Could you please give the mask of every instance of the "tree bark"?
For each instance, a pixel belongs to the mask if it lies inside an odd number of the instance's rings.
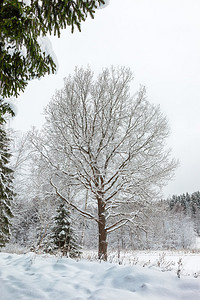
[[[98,203],[98,220],[99,220],[98,224],[99,236],[98,253],[98,258],[103,260],[106,261],[107,261],[107,235],[106,226],[105,209],[104,204],[102,198],[99,198],[97,199]]]

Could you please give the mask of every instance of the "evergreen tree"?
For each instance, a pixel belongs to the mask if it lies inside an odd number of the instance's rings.
[[[77,238],[72,227],[71,217],[70,216],[70,212],[65,209],[65,205],[63,203],[58,207],[56,216],[54,217],[55,225],[52,230],[52,234],[53,250],[61,250],[62,254],[72,258],[77,257],[80,255],[80,248],[77,241]]]
[[[25,89],[28,80],[35,78],[39,78],[47,73],[55,73],[56,67],[51,54],[45,52],[47,49],[40,45],[40,37],[49,34],[53,34],[59,37],[61,29],[70,26],[73,33],[75,25],[80,30],[82,21],[85,21],[88,15],[94,18],[95,9],[100,5],[104,4],[104,0],[76,0],[72,1],[66,0],[59,1],[49,0],[1,0],[0,3],[0,96],[5,97],[16,96]]]
[[[177,202],[177,196],[175,195],[174,194],[170,200],[169,198],[169,204],[170,210],[172,210],[176,204]]]
[[[81,22],[86,20],[88,15],[94,18],[95,9],[99,6],[105,4],[105,0],[76,0],[72,1],[66,0],[59,1],[49,0],[0,0],[0,124],[6,121],[4,116],[6,112],[14,115],[14,112],[9,104],[5,104],[2,99],[13,96],[17,97],[20,91],[23,91],[27,85],[29,80],[42,77],[46,74],[55,73],[56,69],[55,63],[49,50],[49,47],[45,45],[43,37],[49,34],[60,36],[60,31],[70,25],[73,33],[75,25],[81,31]]]
[[[12,199],[13,201],[14,194],[12,186],[13,175],[13,171],[8,165],[10,161],[11,154],[9,152],[8,143],[9,145],[9,140],[3,127],[0,127],[0,247],[4,247],[7,242],[9,241],[10,235],[10,228],[11,224],[10,222],[10,218],[13,217],[11,210],[11,205]]]

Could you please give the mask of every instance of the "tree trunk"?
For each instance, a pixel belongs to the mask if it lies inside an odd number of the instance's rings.
[[[107,235],[106,226],[105,211],[104,204],[102,198],[99,198],[97,199],[98,203],[98,216],[99,224],[98,222],[99,236],[98,253],[98,258],[103,260],[106,261],[107,261]]]
[[[84,242],[85,232],[87,224],[87,220],[85,216],[83,216],[83,225],[81,239],[81,246],[84,246]],[[85,211],[87,211],[88,196],[88,190],[86,190],[85,206]]]

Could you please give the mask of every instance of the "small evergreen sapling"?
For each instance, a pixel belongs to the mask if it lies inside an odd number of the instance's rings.
[[[79,257],[81,252],[80,251],[80,247],[78,244],[77,237],[72,227],[72,223],[70,215],[70,212],[66,210],[65,206],[62,202],[58,208],[56,212],[57,212],[55,218],[54,216],[55,225],[52,230],[52,238],[53,250],[59,250],[64,254],[62,255],[68,256],[72,258]]]

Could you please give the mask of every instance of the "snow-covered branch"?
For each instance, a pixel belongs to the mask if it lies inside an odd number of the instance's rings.
[[[55,190],[56,194],[65,202],[76,210],[82,215],[83,215],[83,216],[96,221],[97,222],[99,222],[98,219],[97,220],[94,216],[87,212],[79,208],[65,197],[60,193],[57,187],[53,182],[51,178],[50,182],[52,186]]]

